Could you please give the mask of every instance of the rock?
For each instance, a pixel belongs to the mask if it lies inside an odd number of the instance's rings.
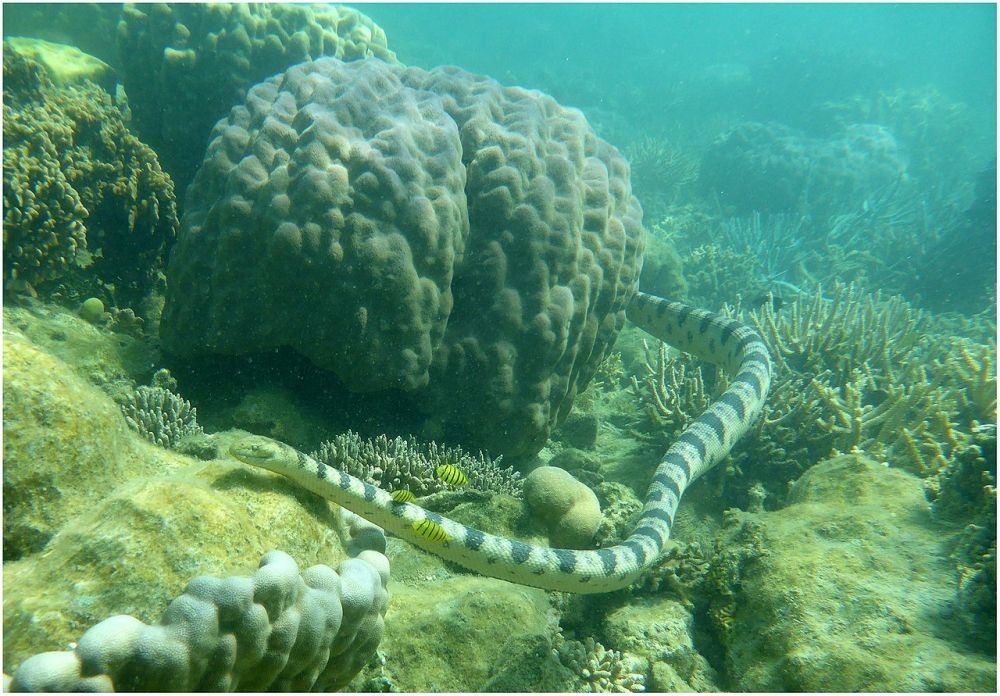
[[[9,37],[4,40],[18,53],[42,64],[47,70],[49,78],[57,85],[64,86],[79,84],[86,80],[94,82],[113,94],[117,78],[112,68],[102,60],[86,53],[74,46],[27,37]]]
[[[710,577],[718,584],[712,611],[727,651],[724,688],[741,691],[996,691],[996,661],[963,648],[956,634],[959,621],[948,613],[955,596],[955,580],[949,559],[955,531],[934,522],[917,477],[900,470],[886,467],[858,455],[844,455],[812,466],[793,486],[786,509],[768,513],[729,512],[722,553],[715,559]]]
[[[39,551],[67,520],[91,508],[117,486],[134,478],[171,468],[153,461],[147,456],[150,449],[130,431],[117,405],[105,394],[82,378],[76,370],[38,346],[8,322],[3,336],[4,432],[4,557],[8,562]]]
[[[571,414],[558,430],[556,437],[565,443],[573,447],[583,449],[593,449],[596,443],[599,425],[599,418],[593,414]]]
[[[534,516],[547,527],[551,545],[564,548],[592,548],[594,536],[602,520],[600,505],[594,492],[563,469],[551,466],[544,466],[536,469],[527,476],[524,483],[525,503]]]
[[[549,608],[548,595],[542,590],[514,585],[500,580],[475,576],[454,576],[435,580],[429,585],[425,579],[414,585],[394,583],[387,613],[388,623],[406,630],[387,630],[380,649],[386,656],[386,671],[392,675],[392,684],[401,691],[480,691],[487,682],[503,671],[512,655],[519,655],[523,661],[533,652],[523,653],[524,641],[532,643],[549,634],[547,619]],[[416,553],[410,546],[408,553]]]
[[[649,691],[691,691],[704,692],[719,691],[717,674],[707,661],[695,648],[692,640],[693,618],[691,612],[675,599],[663,596],[635,597],[630,604],[622,606],[608,614],[604,621],[604,634],[609,644],[644,660],[652,667],[653,682]]]
[[[303,569],[320,562],[334,567],[345,556],[337,536],[336,506],[302,491],[288,480],[227,459],[203,462],[154,446],[129,429],[115,401],[84,377],[125,377],[132,338],[111,336],[64,310],[12,310],[4,308],[4,540],[3,595],[4,663],[12,669],[29,656],[48,650],[63,650],[92,626],[112,615],[125,613],[153,622],[195,575],[251,575],[262,555],[278,547],[288,552]],[[231,432],[213,435],[222,452],[239,433]],[[62,339],[51,337],[57,327]]]

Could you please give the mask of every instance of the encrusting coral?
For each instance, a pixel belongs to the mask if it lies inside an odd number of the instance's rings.
[[[75,303],[94,293],[96,287],[118,306],[137,305],[155,285],[168,245],[175,235],[178,224],[172,181],[160,168],[155,153],[130,133],[122,114],[107,92],[90,82],[60,87],[51,82],[43,66],[4,46],[4,284],[9,290],[46,292]]]

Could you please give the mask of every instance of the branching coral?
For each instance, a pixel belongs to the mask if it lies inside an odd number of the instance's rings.
[[[921,313],[911,308],[903,299],[895,296],[883,301],[880,293],[868,294],[855,284],[841,285],[834,286],[832,299],[825,298],[820,286],[809,299],[800,298],[778,312],[770,302],[749,313],[749,319],[767,342],[779,372],[793,371],[815,375],[829,369],[837,379],[844,379],[864,362],[870,362],[891,379],[897,366],[904,362],[920,340]]]
[[[565,639],[561,633],[557,633],[554,643],[553,653],[560,662],[579,676],[575,690],[588,693],[624,693],[645,691],[646,676],[635,671],[635,666],[631,657],[616,650],[609,650],[589,636],[582,641]]]
[[[321,444],[319,450],[309,456],[387,490],[407,489],[419,497],[451,488],[436,475],[437,466],[451,464],[461,469],[469,479],[468,487],[487,492],[505,494],[518,498],[522,497],[523,479],[512,467],[500,468],[501,457],[492,460],[481,452],[475,456],[467,454],[459,447],[442,446],[435,442],[421,443],[412,437],[391,439],[382,434],[373,439],[364,439],[351,430]]]
[[[140,386],[120,403],[126,421],[130,427],[151,442],[167,449],[175,449],[183,438],[203,434],[203,430],[197,422],[197,410],[186,400],[165,388]]]
[[[639,378],[631,376],[631,390],[643,403],[650,421],[661,427],[663,437],[673,439],[695,418],[706,410],[713,398],[727,386],[724,378],[717,381],[713,390],[706,388],[699,362],[687,355],[669,355],[665,343],[657,342],[656,352],[643,340],[644,357],[642,365],[643,375]]]

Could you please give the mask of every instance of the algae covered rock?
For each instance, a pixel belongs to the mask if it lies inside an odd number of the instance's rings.
[[[267,604],[267,587],[279,587],[281,600],[293,605],[304,596],[294,581],[298,565],[335,564],[346,557],[339,536],[352,536],[335,506],[297,489],[284,479],[253,472],[231,459],[200,462],[145,442],[129,429],[114,399],[84,378],[89,372],[81,350],[64,345],[99,331],[66,311],[30,313],[23,309],[5,311],[4,344],[4,662],[11,670],[31,656],[50,650],[31,661],[22,676],[15,673],[13,685],[60,684],[71,691],[82,674],[73,653],[65,650],[89,628],[101,624],[90,645],[115,626],[101,623],[107,617],[126,613],[137,618],[130,625],[154,620],[196,575],[251,574],[256,560],[278,546],[289,554],[271,570],[263,571],[261,602]],[[374,651],[382,634],[387,569],[361,551],[357,557],[372,568],[376,585],[342,594],[344,630],[336,634],[334,656],[321,676],[311,665],[304,671],[323,686],[338,686],[348,681]],[[204,602],[231,596],[198,594],[208,580],[200,579],[188,587],[198,597],[176,600],[159,624],[148,628],[152,640],[176,657],[188,649],[181,645],[201,630],[185,630],[188,619],[212,633],[212,621],[205,623]],[[184,671],[162,673],[154,671],[142,674],[146,688],[186,690],[203,682],[188,681]],[[297,632],[300,611],[294,610],[274,628],[284,641]],[[241,661],[222,671],[238,681],[241,669],[257,662],[247,653],[238,652]],[[251,678],[243,673],[244,684],[266,685],[270,662]],[[222,446],[241,434],[212,435]],[[318,578],[311,569],[301,576],[307,585]],[[58,347],[69,363],[51,354],[48,347]],[[309,687],[302,681],[290,681],[289,686]],[[251,643],[258,645],[262,635],[255,633]],[[196,618],[184,613],[197,607]],[[51,336],[66,329],[59,341]]]
[[[115,487],[137,476],[153,473],[159,467],[146,458],[146,453],[130,432],[117,406],[111,399],[64,362],[38,346],[17,328],[19,312],[5,310],[6,324],[3,337],[4,449],[3,483],[4,491],[4,558],[13,560],[40,550],[66,521],[89,509]]]
[[[116,77],[112,68],[108,64],[96,57],[85,53],[75,46],[52,42],[41,39],[24,37],[8,37],[5,41],[6,46],[23,56],[44,65],[50,78],[55,85],[64,86],[82,83],[88,80],[113,93],[115,89]]]
[[[604,619],[603,633],[607,640],[618,649],[627,652],[644,661],[644,670],[652,674],[648,689],[653,692],[668,691],[708,692],[719,691],[717,674],[695,647],[691,638],[694,618],[690,610],[676,600],[665,596],[634,597],[630,602],[610,612]]]
[[[432,584],[395,584],[387,615],[392,623],[406,630],[388,631],[380,650],[386,655],[386,669],[392,676],[392,684],[401,691],[477,691],[506,667],[499,657],[522,656],[523,642],[531,637],[545,637],[551,633],[548,625],[549,601],[544,591],[477,576],[456,576],[435,579]],[[544,685],[522,684],[531,691]]]
[[[711,613],[726,649],[727,689],[757,691],[939,691],[996,690],[996,668],[991,658],[964,649],[956,633],[960,625],[949,611],[955,595],[955,578],[948,558],[954,531],[934,523],[917,478],[900,470],[888,468],[856,455],[844,455],[815,465],[794,484],[786,509],[760,514],[733,512],[709,580],[716,588]]]

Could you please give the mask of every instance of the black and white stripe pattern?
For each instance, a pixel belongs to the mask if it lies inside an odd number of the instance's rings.
[[[754,330],[732,319],[637,292],[628,309],[628,318],[655,337],[736,374],[723,395],[690,424],[665,454],[653,476],[642,513],[631,535],[618,546],[592,551],[546,548],[492,535],[465,526],[410,503],[395,502],[389,493],[316,461],[277,441],[252,436],[231,447],[232,454],[243,461],[279,473],[420,547],[483,574],[521,584],[556,590],[581,593],[608,592],[628,586],[658,558],[671,532],[673,520],[682,495],[688,485],[719,462],[759,416],[770,385],[770,360],[765,344]],[[420,535],[413,526],[426,519],[440,525],[448,540],[431,540]]]

